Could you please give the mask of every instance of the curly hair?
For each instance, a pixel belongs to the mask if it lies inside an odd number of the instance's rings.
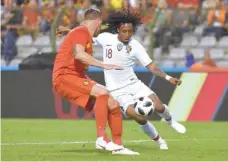
[[[140,14],[136,12],[132,11],[131,11],[128,9],[129,10],[114,11],[108,16],[107,25],[109,29],[110,29],[112,33],[117,33],[117,29],[120,28],[121,25],[127,23],[132,23],[133,27],[133,29],[134,33],[137,29],[137,28],[141,23],[142,25]]]

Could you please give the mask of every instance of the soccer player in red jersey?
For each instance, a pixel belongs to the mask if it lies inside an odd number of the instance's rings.
[[[91,97],[95,97],[96,101],[93,109],[95,114],[96,126],[97,132],[96,149],[105,149],[112,152],[113,154],[117,154],[138,155],[138,153],[123,147],[122,142],[122,118],[120,110],[119,103],[109,96],[109,94],[105,87],[99,84],[87,77],[86,73],[88,66],[94,66],[102,68],[108,70],[120,70],[123,68],[118,66],[109,64],[105,64],[97,60],[92,57],[92,37],[96,37],[99,33],[102,20],[100,11],[95,9],[88,9],[84,15],[85,20],[80,24],[82,25],[73,29],[67,34],[59,48],[54,64],[53,75],[53,86],[57,93],[69,100],[72,103],[78,105],[86,110],[89,110],[87,106],[89,102]],[[109,142],[109,141],[106,135],[106,123],[108,122],[112,135],[113,142]]]

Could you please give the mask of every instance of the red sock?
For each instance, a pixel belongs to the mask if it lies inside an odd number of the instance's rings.
[[[156,141],[160,139],[160,136],[158,134],[157,137],[156,137],[152,140]]]
[[[111,140],[108,138],[108,137],[106,132],[103,138],[108,144]]]
[[[119,145],[122,145],[122,117],[120,109],[120,107],[118,107],[108,111],[108,120],[109,126],[111,130],[113,142]]]
[[[97,137],[104,137],[106,133],[105,131],[106,127],[108,110],[107,106],[109,97],[109,95],[101,95],[103,96],[98,96],[96,99],[95,106],[94,104],[94,109],[96,125],[97,133]]]

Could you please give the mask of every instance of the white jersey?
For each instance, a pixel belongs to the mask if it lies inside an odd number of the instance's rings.
[[[146,66],[152,62],[152,61],[145,50],[145,49],[139,42],[132,38],[129,42],[128,44],[124,44],[118,40],[117,36],[119,35],[115,34],[107,33],[103,33],[98,35],[99,36],[93,39],[93,40],[95,44],[99,44],[102,46],[103,50],[103,59],[104,63],[118,65],[124,68],[124,70],[104,70],[105,79],[107,90],[111,91],[124,87],[137,81],[139,80],[134,72],[133,67],[137,58],[140,61],[143,66]]]

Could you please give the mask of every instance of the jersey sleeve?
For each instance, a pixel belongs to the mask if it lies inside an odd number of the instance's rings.
[[[70,36],[71,41],[74,45],[79,44],[80,44],[85,47],[86,47],[86,46],[89,41],[88,33],[85,33],[87,32],[83,30],[80,30],[76,31],[72,31],[71,35]]]
[[[99,45],[99,43],[97,39],[97,37],[92,37],[92,41],[93,45]]]
[[[135,40],[135,44],[134,47],[136,50],[136,52],[135,57],[140,61],[143,66],[145,66],[149,65],[152,61],[152,60],[149,56],[145,49],[140,43]]]
[[[105,41],[107,41],[109,34],[110,33],[103,33],[99,34],[97,37],[93,37],[93,44],[95,45],[99,45],[103,46],[105,43]]]

